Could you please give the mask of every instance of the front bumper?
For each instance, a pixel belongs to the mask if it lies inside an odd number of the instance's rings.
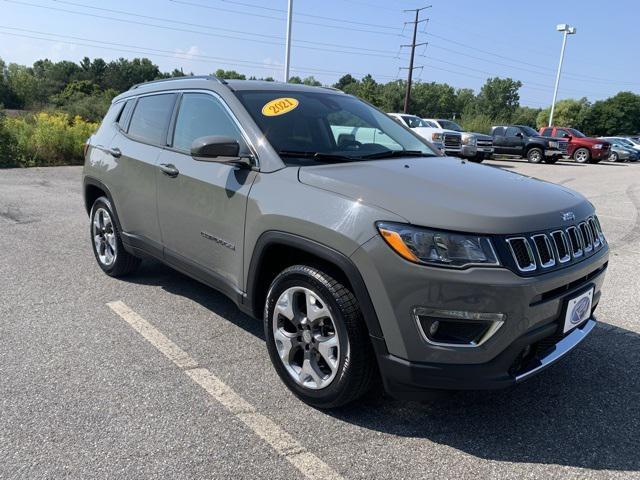
[[[590,149],[592,159],[607,159],[610,155],[612,150],[608,149]]]
[[[503,268],[471,268],[464,270],[454,270],[416,265],[403,260],[388,247],[381,238],[375,237],[361,247],[352,257],[365,281],[379,319],[384,339],[373,339],[386,389],[393,395],[406,398],[433,388],[460,389],[500,388],[517,383],[559,359],[564,353],[541,361],[541,366],[517,366],[518,358],[527,346],[533,346],[541,341],[558,343],[564,340],[557,333],[567,301],[589,286],[594,287],[593,306],[597,305],[608,262],[608,249],[604,248],[599,252],[580,262],[562,269],[533,277],[523,277]],[[503,326],[482,345],[473,347],[430,344],[422,335],[412,313],[417,306],[447,310],[500,313],[507,315]],[[585,335],[591,330],[591,322],[580,327]],[[570,348],[564,348],[571,340],[556,348],[569,352]]]
[[[412,362],[384,353],[377,358],[386,391],[396,398],[408,400],[418,400],[426,396],[434,389],[463,390],[478,390],[506,388],[521,382],[539,373],[557,362],[570,352],[589,335],[596,325],[596,320],[593,315],[587,321],[567,334],[554,345],[529,357],[522,363],[519,358],[524,349],[554,335],[558,327],[555,323],[535,329],[520,337],[491,361],[481,365],[449,365]],[[376,350],[384,347],[377,345]]]
[[[545,156],[549,157],[556,156],[562,156],[567,154],[558,149],[546,149],[545,152]]]

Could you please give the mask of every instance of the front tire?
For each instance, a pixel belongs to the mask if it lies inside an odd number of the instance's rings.
[[[115,216],[110,201],[105,197],[99,197],[93,204],[90,215],[90,232],[94,255],[101,269],[108,275],[114,277],[119,277],[127,275],[136,269],[141,260],[126,252],[123,245]]]
[[[550,164],[554,164],[558,162],[560,158],[559,156],[550,156],[552,157],[548,157],[545,159],[545,163]]]
[[[609,158],[609,161],[614,162],[616,162],[620,161],[619,156],[616,152],[612,152]]]
[[[323,271],[309,266],[295,265],[286,269],[275,278],[268,291],[264,313],[264,325],[267,348],[272,362],[280,378],[291,391],[303,401],[317,408],[336,408],[347,404],[362,396],[371,388],[375,372],[375,360],[367,331],[357,299],[347,287]]]
[[[534,148],[530,148],[527,152],[527,160],[531,163],[541,163],[544,158],[544,153],[542,149],[535,147]]]
[[[581,164],[588,163],[591,159],[591,154],[588,148],[579,148],[574,152],[573,157],[573,159],[578,163],[583,163]]]

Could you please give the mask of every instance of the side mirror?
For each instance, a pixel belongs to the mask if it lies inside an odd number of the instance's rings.
[[[519,132],[514,135],[517,137],[522,138],[525,136],[520,132]]]
[[[241,165],[250,166],[250,158],[240,157],[240,145],[238,141],[230,137],[218,136],[206,136],[195,139],[191,147],[191,155],[198,160],[215,162],[240,166]]]

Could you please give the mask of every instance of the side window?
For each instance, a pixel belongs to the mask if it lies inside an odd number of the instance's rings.
[[[553,130],[552,128],[547,128],[543,130],[542,135],[543,136],[552,136]]]
[[[124,131],[126,131],[127,123],[130,116],[132,110],[135,104],[136,98],[132,99],[129,99],[124,106],[118,118],[117,122],[119,127]]]
[[[520,131],[518,128],[514,127],[508,127],[505,134],[506,137],[515,137]]]
[[[567,137],[571,134],[565,130],[561,129],[557,129],[556,132],[556,136],[562,138]]]
[[[241,144],[241,152],[246,146],[239,129],[228,112],[218,99],[209,94],[199,93],[187,93],[183,95],[176,121],[173,142],[173,147],[181,151],[190,152],[193,141],[198,138],[206,136],[223,136],[235,139]]]
[[[128,132],[130,136],[142,141],[158,145],[165,145],[168,125],[172,114],[176,96],[175,94],[159,94],[139,98],[132,116]]]
[[[497,127],[493,129],[492,135],[495,136],[503,136],[504,134],[504,127]]]

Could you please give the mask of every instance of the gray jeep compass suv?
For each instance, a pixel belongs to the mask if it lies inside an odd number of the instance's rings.
[[[441,156],[431,144],[365,102],[332,89],[253,81],[226,81],[211,77],[188,77],[138,85],[116,98],[96,134],[88,141],[83,180],[93,250],[100,268],[111,277],[132,273],[142,257],[153,257],[229,296],[245,313],[263,320],[267,347],[275,369],[289,389],[308,404],[326,408],[343,405],[363,395],[379,378],[389,393],[400,398],[418,398],[431,389],[479,389],[505,387],[525,380],[564,356],[591,332],[608,259],[608,247],[592,205],[581,195],[563,187],[491,167]]]

